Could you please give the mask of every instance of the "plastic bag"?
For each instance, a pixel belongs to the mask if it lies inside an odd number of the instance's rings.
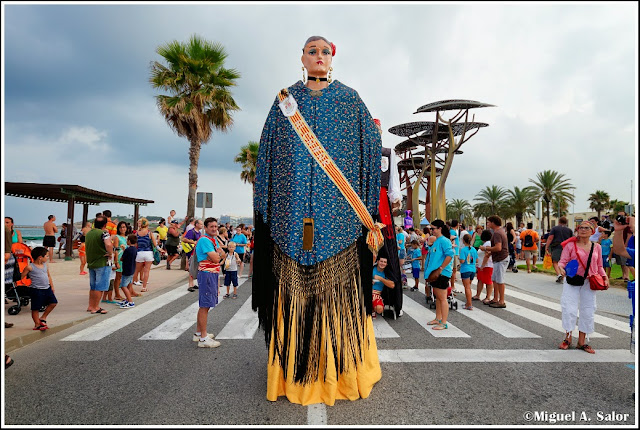
[[[546,254],[544,257],[543,262],[543,269],[549,269],[552,267],[553,267],[551,256],[550,254]]]

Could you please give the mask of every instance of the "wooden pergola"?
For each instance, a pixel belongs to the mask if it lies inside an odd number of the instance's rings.
[[[112,194],[86,188],[78,185],[61,184],[24,183],[14,182],[5,182],[5,195],[9,196],[39,200],[59,202],[67,202],[68,206],[66,223],[71,227],[67,229],[67,236],[65,254],[65,259],[72,259],[73,245],[72,240],[74,217],[74,204],[83,204],[82,226],[86,223],[88,218],[88,206],[104,203],[134,204],[134,226],[136,225],[139,215],[139,206],[144,206],[155,202],[151,200],[140,199]]]

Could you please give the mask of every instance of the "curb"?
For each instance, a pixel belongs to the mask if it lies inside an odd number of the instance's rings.
[[[42,339],[88,320],[94,317],[90,315],[84,318],[61,324],[49,329],[42,331],[29,333],[10,340],[5,340],[5,352],[10,352],[28,345]]]
[[[5,338],[4,342],[5,348],[5,354],[26,346],[50,336],[93,318],[95,315],[88,314],[88,315],[72,321],[62,323],[44,331],[33,332],[19,336],[15,338],[8,340]],[[171,285],[165,286],[162,290],[175,288],[184,285],[185,279],[182,279]]]

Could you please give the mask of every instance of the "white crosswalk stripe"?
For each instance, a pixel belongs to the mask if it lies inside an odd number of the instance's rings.
[[[386,319],[379,315],[377,318],[373,319],[373,323],[374,333],[376,339],[387,338],[399,338],[400,336],[391,326],[386,320]]]
[[[252,339],[258,327],[259,323],[257,313],[251,309],[252,296],[250,296],[215,338],[217,339]]]
[[[178,287],[168,292],[147,301],[142,305],[127,309],[116,315],[75,333],[62,339],[64,341],[97,341],[109,335],[171,302],[189,293],[186,289],[188,283],[183,286]],[[109,317],[108,313],[105,317]]]
[[[196,302],[174,316],[150,332],[147,333],[139,338],[141,340],[175,340],[191,327],[196,325],[196,317],[199,306],[199,302]],[[224,296],[219,293],[218,300],[218,305],[224,300]]]
[[[551,301],[547,299],[543,299],[510,289],[505,294],[507,300],[509,296],[543,306],[561,312],[561,308],[560,304]],[[594,317],[594,321],[599,324],[627,333],[628,333],[630,329],[628,321],[622,321],[596,314]]]
[[[427,323],[435,318],[436,314],[425,307],[419,304],[405,294],[403,298],[403,312],[412,318],[429,333],[436,337],[471,337],[459,329],[448,321],[448,329],[442,330],[433,330],[432,326],[428,326]]]
[[[472,310],[466,310],[462,309],[464,301],[457,300],[458,304],[458,310],[460,314],[490,329],[507,338],[539,338],[540,336],[530,332],[507,321],[499,317],[482,310],[475,305]]]
[[[475,326],[464,325],[466,332],[460,329],[460,319],[470,319],[478,326],[484,326],[501,337],[530,339],[541,338],[544,334],[535,332],[535,327],[544,326],[563,333],[560,316],[552,316],[553,312],[561,312],[560,305],[550,300],[507,289],[507,308],[493,311],[479,306],[470,311],[462,309],[465,300],[464,295],[457,295],[458,310],[449,310],[448,329],[436,331],[426,323],[435,318],[435,313],[419,301],[425,298],[424,293],[418,294],[412,292],[403,294],[403,319],[395,320],[380,315],[372,321],[376,339],[400,339],[407,328],[406,320],[413,320],[432,336],[438,338],[470,338]],[[471,349],[382,349],[377,350],[381,362],[602,362],[630,362],[629,350],[598,350],[596,355],[586,354],[582,351],[538,350],[515,349],[511,350]],[[184,285],[139,304],[135,308],[115,311],[116,315],[105,315],[106,319],[62,339],[66,341],[96,341],[106,337],[170,303],[180,299],[188,293]],[[195,327],[198,305],[196,301],[167,319],[152,330],[141,336],[138,340],[176,340]],[[254,339],[258,328],[257,313],[251,309],[251,295],[243,302],[215,338],[220,339]],[[628,333],[626,322],[596,314],[596,323]],[[549,314],[509,301],[509,297],[534,306],[552,310]],[[518,325],[518,319],[533,321],[537,324],[527,323],[527,330]],[[602,333],[591,333],[590,338],[608,338]],[[233,306],[237,302],[229,300],[224,306]],[[518,318],[503,318],[507,312]],[[224,296],[219,295],[219,305],[224,301]]]
[[[384,350],[380,349],[378,353],[380,362],[435,362],[439,363],[462,362],[487,362],[491,363],[504,362],[519,362],[523,363],[534,362],[583,362],[587,363],[600,362],[618,362],[627,363],[634,360],[634,355],[627,349],[598,350],[596,354],[586,354],[582,351],[576,350],[528,350],[524,349],[510,350],[475,349],[406,349]]]

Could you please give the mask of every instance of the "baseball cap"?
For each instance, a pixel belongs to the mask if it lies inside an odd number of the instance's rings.
[[[171,223],[173,224],[175,224],[173,223],[178,224],[178,221],[176,220],[172,220]]]

